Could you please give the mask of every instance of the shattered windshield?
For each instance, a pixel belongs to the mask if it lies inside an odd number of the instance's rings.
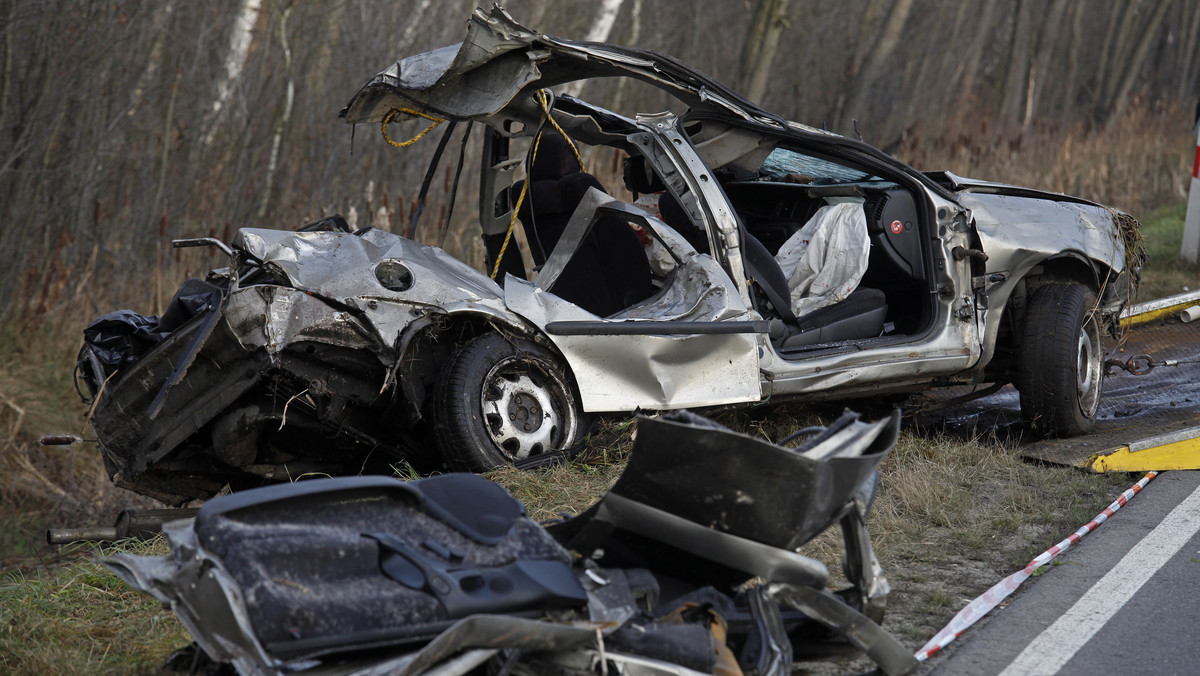
[[[759,172],[761,177],[766,180],[820,184],[827,184],[872,181],[882,181],[880,177],[824,159],[808,155],[786,148],[775,148],[764,161]]]

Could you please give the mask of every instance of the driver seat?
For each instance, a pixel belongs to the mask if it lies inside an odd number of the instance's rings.
[[[797,318],[791,310],[789,289],[786,277],[775,258],[759,240],[742,227],[744,263],[747,274],[754,288],[758,289],[779,319],[772,321],[770,337],[774,345],[782,350],[809,345],[877,337],[883,333],[887,313],[886,296],[881,290],[860,287],[840,302],[821,308]]]

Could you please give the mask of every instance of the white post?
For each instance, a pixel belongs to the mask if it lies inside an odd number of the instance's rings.
[[[1191,183],[1183,237],[1181,249],[1181,256],[1188,261],[1196,262],[1200,253],[1200,124],[1197,124],[1197,138]]]

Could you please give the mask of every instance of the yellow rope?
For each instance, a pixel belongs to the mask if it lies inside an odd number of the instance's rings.
[[[512,210],[508,227],[501,249],[498,254],[492,271],[490,277],[494,281],[497,277],[501,263],[513,234],[519,210],[526,196],[530,181],[528,177],[523,182],[517,201]],[[531,163],[536,160],[537,151],[540,144],[541,134],[537,134],[532,151]]]
[[[490,276],[492,280],[496,279],[502,260],[513,235],[518,213],[526,196],[529,183],[529,177],[523,182],[522,188],[512,212],[506,235]],[[584,163],[578,150],[572,139],[568,136],[550,114],[548,97],[545,90],[539,90],[535,95],[543,111],[543,115],[568,143],[582,171],[586,171]],[[535,162],[538,149],[542,136],[540,132],[535,138],[530,164]]]
[[[547,97],[544,89],[537,92],[537,98],[544,112],[544,116],[567,142],[571,148],[580,168],[580,171],[586,172],[586,168],[582,159],[579,151],[573,141],[563,130],[550,114]]]
[[[399,148],[403,148],[413,144],[445,121],[445,120],[416,110],[405,108],[393,108],[384,116],[381,126],[381,132],[384,139],[389,145]],[[432,124],[427,127],[412,138],[406,141],[398,142],[391,139],[387,131],[387,127],[396,115],[401,113],[423,118],[432,121]]]

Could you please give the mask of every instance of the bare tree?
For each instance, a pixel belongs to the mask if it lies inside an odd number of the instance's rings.
[[[295,95],[295,84],[293,74],[293,59],[288,34],[288,18],[292,10],[291,2],[287,1],[279,10],[278,31],[281,50],[283,56],[285,85],[280,108],[272,135],[270,154],[256,217],[260,221],[264,220],[271,202],[271,193],[277,169],[281,143],[291,118]]]
[[[752,101],[759,102],[763,99],[772,70],[772,66],[782,33],[788,24],[787,10],[788,0],[759,0],[754,10],[749,31],[743,45],[740,62],[740,81],[743,95]]]
[[[1002,102],[999,117],[1006,124],[1020,124],[1030,83],[1032,79],[1033,22],[1034,0],[1016,0],[1017,6],[1014,19],[1003,86]]]
[[[882,29],[877,38],[871,41],[869,50],[865,45],[860,47],[866,55],[861,68],[854,76],[844,100],[840,102],[835,115],[837,128],[844,129],[848,126],[847,122],[864,114],[869,93],[873,85],[883,74],[887,64],[899,45],[905,24],[913,7],[914,0],[893,0]]]
[[[624,0],[603,0],[597,15],[583,40],[591,42],[603,42],[607,40]],[[578,96],[584,86],[584,81],[577,81],[569,84],[564,88],[564,92],[573,96]]]
[[[1173,0],[1158,0],[1151,15],[1143,24],[1137,34],[1138,38],[1123,66],[1120,77],[1116,80],[1107,119],[1119,118],[1127,106],[1130,94],[1140,76],[1152,46],[1158,34],[1159,29]]]
[[[204,144],[208,145],[212,142],[217,123],[232,94],[234,84],[244,68],[252,37],[251,33],[257,21],[261,6],[261,0],[243,0],[231,31],[228,46],[225,53],[224,76],[217,86],[217,94],[209,114],[210,124],[204,138]]]

